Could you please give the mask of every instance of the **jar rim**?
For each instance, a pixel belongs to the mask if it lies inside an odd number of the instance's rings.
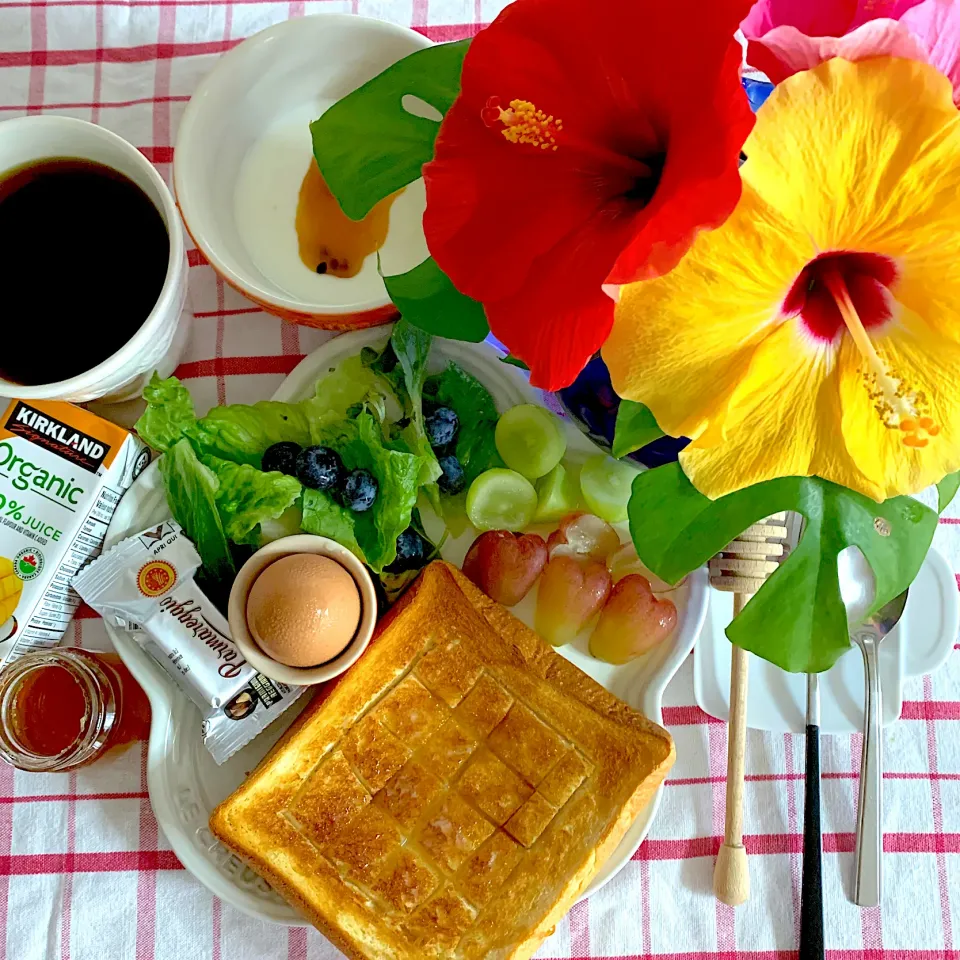
[[[103,665],[79,648],[55,648],[29,653],[6,665],[0,673],[0,758],[20,769],[31,772],[58,772],[77,766],[93,757],[110,735],[117,718],[117,706],[113,685]],[[11,715],[17,694],[25,680],[36,671],[51,666],[65,668],[83,690],[89,711],[88,721],[81,735],[60,753],[54,756],[35,754],[17,737]]]

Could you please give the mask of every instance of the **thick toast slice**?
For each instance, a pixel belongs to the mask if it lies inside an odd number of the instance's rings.
[[[675,757],[671,736],[601,687],[450,566],[438,560],[424,571],[361,659],[329,693],[323,690],[247,781],[213,812],[211,829],[306,916],[349,957],[364,960],[459,958],[466,960],[526,960],[575,901],[664,778]]]

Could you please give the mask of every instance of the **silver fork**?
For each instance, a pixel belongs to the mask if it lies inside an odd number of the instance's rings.
[[[907,589],[878,610],[875,614],[853,629],[851,639],[860,649],[864,659],[865,693],[863,744],[860,774],[855,859],[854,902],[862,906],[877,906],[881,898],[882,812],[882,705],[878,659],[879,645],[901,618],[907,598]]]

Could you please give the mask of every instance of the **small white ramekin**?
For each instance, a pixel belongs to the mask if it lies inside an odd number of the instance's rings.
[[[81,402],[99,399],[109,402],[125,401],[139,394],[155,369],[164,377],[171,375],[182,354],[188,334],[186,307],[188,269],[182,228],[173,196],[152,164],[131,144],[105,128],[78,119],[59,116],[30,116],[0,122],[0,174],[33,161],[51,158],[75,158],[96,161],[123,174],[141,188],[160,213],[169,234],[169,254],[165,282],[153,310],[120,350],[89,370],[63,381],[37,385],[21,385],[0,379],[0,396]]]
[[[321,536],[302,534],[279,539],[268,544],[255,553],[241,568],[232,586],[228,603],[228,617],[232,638],[248,662],[262,674],[280,682],[297,685],[310,685],[325,682],[343,673],[358,660],[370,642],[377,619],[377,600],[370,573],[360,560],[350,551],[335,541]],[[249,594],[254,582],[269,565],[285,556],[307,553],[328,557],[343,566],[354,580],[360,593],[361,617],[356,633],[345,649],[335,658],[323,664],[304,668],[292,667],[278,662],[264,652],[254,640],[247,623],[246,607]]]

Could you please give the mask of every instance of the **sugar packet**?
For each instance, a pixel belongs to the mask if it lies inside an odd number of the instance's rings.
[[[81,571],[71,584],[86,602],[113,625],[128,632],[201,710],[203,741],[218,765],[255,737],[297,699],[307,688],[280,683],[257,673],[234,644],[226,619],[195,584],[194,577],[201,564],[200,556],[177,522],[171,520],[151,527],[117,544]]]

